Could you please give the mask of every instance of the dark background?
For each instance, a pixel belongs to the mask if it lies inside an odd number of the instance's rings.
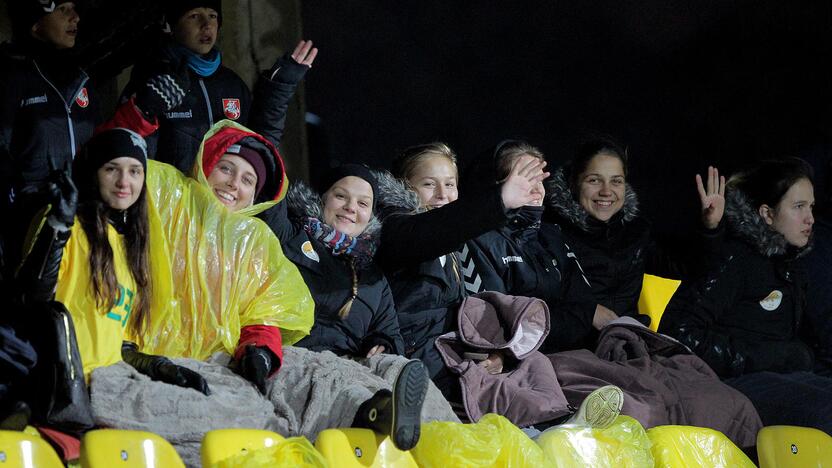
[[[506,137],[522,137],[541,148],[554,167],[568,159],[580,139],[594,133],[610,134],[629,148],[630,180],[639,194],[643,210],[658,232],[682,237],[697,225],[697,203],[693,175],[714,163],[726,174],[763,158],[799,154],[823,169],[830,155],[832,86],[827,64],[832,56],[832,1],[670,0],[543,1],[539,2],[317,0],[303,3],[303,33],[322,49],[306,83],[306,109],[320,117],[320,124],[310,131],[311,176],[337,161],[358,161],[387,168],[396,151],[411,145],[440,140],[449,143],[466,162]],[[823,187],[825,174],[817,182]]]

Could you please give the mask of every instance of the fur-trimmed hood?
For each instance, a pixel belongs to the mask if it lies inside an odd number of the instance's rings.
[[[588,232],[592,229],[589,223],[590,215],[579,203],[575,198],[570,188],[563,168],[559,168],[544,184],[546,190],[545,205],[548,209],[552,209],[562,220],[583,231]],[[630,185],[626,183],[624,202],[622,208],[614,217],[621,219],[623,223],[628,223],[637,217],[639,213],[638,200],[636,193]]]
[[[751,245],[761,254],[766,257],[780,256],[790,254],[796,258],[805,255],[811,248],[811,239],[808,245],[800,249],[796,249],[790,246],[784,236],[769,226],[759,214],[746,195],[740,190],[729,186],[726,191],[726,197],[725,218],[730,232],[735,236]]]
[[[290,186],[286,198],[288,216],[293,222],[312,217],[323,221],[323,208],[321,195],[316,192],[302,181],[293,181]],[[363,233],[372,236],[374,239],[380,232],[381,224],[376,213],[374,213]]]
[[[378,194],[377,207],[378,215],[382,220],[388,215],[394,212],[399,213],[409,213],[413,214],[425,211],[422,207],[418,194],[405,182],[395,177],[388,171],[378,170],[380,171],[373,170],[372,172],[376,179],[378,187]]]

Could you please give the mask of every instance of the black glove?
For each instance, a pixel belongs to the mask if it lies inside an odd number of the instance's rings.
[[[279,361],[272,351],[265,347],[259,347],[252,345],[248,345],[238,364],[238,373],[247,380],[253,383],[262,394],[266,395],[266,380],[275,368],[275,366],[279,366]]]
[[[271,80],[284,83],[295,84],[299,83],[304,77],[306,73],[310,68],[309,66],[300,64],[293,59],[290,53],[287,53],[276,61],[276,62],[269,72],[268,75]]]
[[[181,104],[190,87],[190,80],[187,68],[187,62],[183,59],[177,66],[169,61],[160,62],[156,72],[149,75],[144,83],[140,85],[136,93],[136,104],[145,115],[151,117],[156,116],[173,109]]]
[[[46,195],[51,207],[47,217],[47,222],[54,228],[59,231],[67,231],[72,227],[77,208],[78,198],[78,191],[71,177],[70,177],[68,166],[63,169],[58,169],[51,167],[50,175],[46,187]],[[52,166],[51,159],[50,166]]]
[[[210,390],[206,381],[200,374],[187,368],[175,364],[167,357],[150,355],[139,352],[135,343],[129,342],[124,342],[122,348],[122,356],[123,360],[132,366],[139,372],[146,375],[152,379],[177,386],[194,389],[201,392],[206,395],[210,395]]]

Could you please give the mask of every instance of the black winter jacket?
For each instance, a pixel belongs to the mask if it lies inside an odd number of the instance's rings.
[[[589,297],[590,284],[584,276],[577,258],[564,243],[558,226],[550,223],[541,223],[542,208],[524,207],[514,211],[508,225],[500,229],[486,233],[466,243],[475,267],[470,273],[466,271],[467,282],[481,283],[473,292],[495,291],[510,295],[536,297],[544,300],[548,305],[551,317],[551,330],[540,350],[550,352],[593,346],[598,334],[592,325],[597,303]]]
[[[462,265],[456,251],[469,239],[502,225],[506,219],[499,188],[495,186],[481,196],[458,200],[440,208],[428,211],[421,211],[418,195],[387,172],[375,174],[379,184],[378,208],[382,219],[381,243],[376,258],[383,268],[390,282],[405,344],[405,356],[424,361],[431,377],[438,381],[444,374],[444,363],[435,346],[435,338],[457,328],[456,311],[465,295]]]
[[[296,345],[317,351],[331,351],[339,355],[364,356],[374,345],[384,345],[388,354],[401,354],[404,347],[390,287],[380,268],[373,263],[359,271],[358,295],[346,319],[341,319],[337,314],[350,295],[352,286],[352,271],[347,259],[341,256],[335,256],[321,243],[309,236],[301,225],[306,216],[322,219],[321,199],[302,183],[296,183],[291,186],[286,199],[290,218],[284,218],[284,228],[279,230],[280,240],[285,254],[298,268],[315,302],[315,322],[309,335]],[[379,229],[376,222],[367,228],[371,231]]]
[[[159,129],[157,133],[148,137],[148,152],[151,157],[170,164],[187,174],[191,168],[203,137],[210,127],[222,119],[230,119],[248,127],[269,139],[278,148],[283,132],[288,104],[297,87],[298,82],[283,82],[278,79],[272,80],[265,73],[260,76],[255,86],[253,99],[250,89],[235,72],[221,65],[211,76],[201,77],[188,68],[190,87],[182,104],[159,117]],[[137,86],[153,73],[153,61],[146,60],[134,67],[131,79],[122,94],[122,99],[127,99],[136,92]]]
[[[820,364],[826,367],[826,372],[832,374],[832,271],[829,267],[832,262],[832,221],[826,217],[819,217],[813,227],[813,248],[806,257],[808,276],[806,329],[808,333],[807,340],[816,347],[815,355]]]
[[[721,246],[722,232],[720,228],[709,230],[702,229],[699,235],[702,244],[690,249],[705,256],[691,255],[690,259],[675,257],[657,244],[652,237],[650,223],[639,215],[637,195],[631,186],[627,185],[623,207],[607,222],[600,221],[588,214],[575,198],[565,178],[564,172],[561,168],[546,182],[547,218],[561,226],[564,240],[579,258],[583,271],[592,284],[591,294],[593,299],[621,316],[630,316],[649,323],[649,317],[638,314],[637,306],[645,273],[676,279],[693,279],[700,274]]]
[[[683,284],[671,300],[660,324],[660,332],[676,337],[704,360],[722,377],[730,377],[758,371],[790,372],[811,370],[813,363],[812,351],[799,337],[805,306],[806,274],[796,258],[806,251],[787,246],[785,239],[766,224],[741,192],[729,189],[726,199],[726,218],[733,237],[725,244],[725,256],[719,267],[700,280]]]

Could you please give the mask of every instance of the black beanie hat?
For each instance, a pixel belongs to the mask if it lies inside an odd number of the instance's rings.
[[[95,172],[102,166],[113,159],[121,157],[128,157],[133,158],[141,162],[143,168],[147,168],[147,146],[143,137],[131,130],[123,128],[114,128],[97,134],[88,141],[76,164],[85,172]]]
[[[324,193],[330,188],[339,180],[345,177],[352,176],[360,178],[364,180],[370,184],[373,194],[372,208],[374,213],[378,196],[378,182],[368,167],[364,165],[352,163],[348,163],[339,166],[332,169],[324,176],[319,192]]]
[[[185,13],[196,8],[210,8],[216,11],[218,15],[218,24],[222,26],[222,0],[167,0],[165,8],[165,20],[171,30]]]
[[[61,4],[66,3],[73,0],[59,0],[55,1],[49,0],[11,0],[7,2],[9,16],[12,24],[14,37],[24,37],[29,36],[32,26],[36,23],[43,17],[55,11],[56,7]]]
[[[263,143],[252,137],[245,137],[229,147],[225,150],[225,154],[234,154],[244,159],[252,165],[258,178],[254,197],[256,201],[263,190],[267,185],[271,187],[269,195],[274,197],[274,180],[275,164],[269,164],[274,158],[269,148]]]

